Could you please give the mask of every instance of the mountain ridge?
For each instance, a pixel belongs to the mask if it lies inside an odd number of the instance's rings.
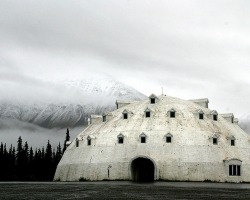
[[[50,102],[39,102],[31,103],[21,102],[15,103],[6,101],[0,102],[0,119],[13,119],[31,123],[46,128],[58,128],[73,127],[81,125],[85,125],[90,114],[100,114],[115,109],[115,99],[138,100],[146,98],[146,96],[131,87],[109,77],[101,78],[91,78],[93,77],[80,80],[68,80],[58,84],[61,85],[61,92],[67,95],[72,95],[72,99],[68,96],[66,101]]]

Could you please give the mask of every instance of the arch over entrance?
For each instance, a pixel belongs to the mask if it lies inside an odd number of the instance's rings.
[[[132,179],[133,181],[144,182],[149,182],[154,181],[155,173],[155,166],[153,162],[149,159],[144,157],[139,157],[135,159],[134,159],[131,164],[131,173]]]

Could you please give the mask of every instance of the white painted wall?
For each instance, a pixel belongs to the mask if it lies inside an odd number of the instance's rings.
[[[57,168],[54,180],[69,181],[77,181],[81,178],[89,180],[102,180],[106,179],[115,180],[131,180],[131,176],[130,165],[132,160],[138,156],[147,157],[154,161],[156,168],[155,179],[168,180],[195,181],[203,181],[208,180],[222,182],[250,182],[250,138],[237,124],[229,122],[219,115],[217,122],[208,117],[212,111],[192,102],[166,96],[159,96],[159,101],[155,104],[150,104],[148,100],[133,103],[112,112],[112,118],[105,122],[90,125],[87,129],[78,135],[79,143],[79,147],[76,147],[75,141],[68,147],[64,155]],[[241,170],[243,175],[236,177],[228,176],[228,159],[238,159],[242,161]],[[124,109],[134,112],[127,120],[123,119],[122,114]],[[211,136],[215,133],[219,134],[218,145],[213,145],[211,141]],[[148,107],[154,111],[150,118],[144,118],[144,110]],[[169,118],[166,112],[172,108],[176,109],[176,118]],[[140,143],[139,136],[143,131],[147,136],[147,141],[144,145]],[[204,120],[199,120],[197,116],[197,110],[202,109],[205,114]],[[166,143],[164,136],[168,133],[173,134],[172,143]],[[125,136],[123,144],[118,144],[117,137],[121,133]],[[233,135],[236,139],[236,146],[231,146],[230,141],[227,139]],[[88,147],[87,142],[88,135],[92,137],[92,145]],[[108,175],[108,167],[109,169],[109,178]]]

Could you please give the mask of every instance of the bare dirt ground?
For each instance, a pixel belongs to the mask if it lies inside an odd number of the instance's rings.
[[[40,182],[0,182],[0,200],[9,199],[82,199],[250,199],[250,184],[240,184],[218,183],[180,182],[164,182],[142,183],[137,183],[126,181],[121,181],[115,182],[110,182],[46,182],[48,183]]]

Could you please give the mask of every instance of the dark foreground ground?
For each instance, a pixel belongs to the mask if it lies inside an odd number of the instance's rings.
[[[0,200],[9,199],[85,199],[250,199],[250,184],[209,183],[177,182],[165,182],[143,183],[138,183],[123,181],[125,182],[73,182],[75,183],[67,182],[50,182],[46,183],[42,182],[37,183],[35,182],[0,182]]]

